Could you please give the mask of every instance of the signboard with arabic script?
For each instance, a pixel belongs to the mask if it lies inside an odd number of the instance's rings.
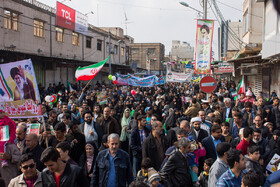
[[[40,106],[36,104],[33,100],[29,99],[27,100],[23,100],[8,102],[4,103],[0,103],[0,108],[4,108],[5,114],[11,118],[27,118],[43,116],[40,114],[42,113],[41,110]]]

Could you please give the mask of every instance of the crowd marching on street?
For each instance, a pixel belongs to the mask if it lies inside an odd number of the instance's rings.
[[[210,187],[242,187],[272,186],[280,183],[279,156],[276,160],[274,155],[280,155],[280,112],[279,99],[274,91],[267,99],[262,92],[254,93],[249,86],[241,94],[236,96],[237,86],[233,81],[220,79],[214,92],[207,94],[201,91],[198,83],[168,83],[151,87],[142,87],[122,86],[100,83],[89,85],[72,84],[73,89],[69,90],[62,84],[51,84],[46,88],[39,87],[43,118],[12,119],[5,115],[4,109],[0,107],[0,126],[9,126],[9,141],[0,141],[0,187],[7,187],[104,187],[143,187],[147,186],[156,187],[189,187],[193,186]],[[26,124],[40,124],[39,134],[28,132]],[[47,102],[44,98],[48,95],[56,95],[58,102]]]

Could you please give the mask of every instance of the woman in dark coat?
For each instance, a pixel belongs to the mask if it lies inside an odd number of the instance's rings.
[[[88,142],[85,146],[85,150],[86,150],[84,154],[82,154],[80,158],[79,165],[82,169],[89,180],[87,181],[91,181],[91,179],[93,171],[95,161],[98,154],[98,149],[97,149],[95,144],[92,140],[92,142]]]

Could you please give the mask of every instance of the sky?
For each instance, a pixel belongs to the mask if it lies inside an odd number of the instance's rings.
[[[163,43],[165,46],[165,54],[168,54],[171,49],[172,44],[172,40],[176,40],[185,41],[191,44],[191,46],[195,47],[196,29],[196,21],[199,17],[197,12],[187,7],[182,6],[179,2],[183,1],[187,3],[192,7],[203,12],[202,4],[202,0],[72,0],[60,1],[66,5],[80,12],[85,14],[92,11],[95,14],[88,14],[89,23],[99,27],[119,27],[123,28],[125,33],[134,38],[134,43]],[[242,10],[243,0],[216,0],[217,3],[225,19],[228,20],[235,21],[242,20]],[[207,18],[216,20],[214,27],[213,45],[212,48],[215,54],[215,58],[217,58],[218,50],[218,31],[219,24],[213,13],[211,8],[212,0],[208,0]],[[37,0],[54,8],[56,5],[56,0]],[[125,28],[125,21],[127,22],[127,31]],[[127,21],[125,20],[125,15],[126,13]]]

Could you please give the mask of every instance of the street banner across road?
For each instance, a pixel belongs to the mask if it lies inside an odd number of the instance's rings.
[[[213,77],[209,76],[207,76],[203,77],[200,81],[200,88],[203,92],[207,93],[211,93],[212,92],[216,89],[217,85],[217,83],[215,79]]]
[[[152,75],[144,78],[137,77],[129,74],[127,75],[116,74],[118,83],[116,84],[119,85],[128,86],[126,85],[134,86],[147,87],[151,87],[155,85],[161,85],[165,83],[164,77],[163,76],[157,77],[156,75]]]
[[[214,20],[206,20],[198,19],[197,22],[196,41],[195,61],[195,73],[202,74],[211,74],[211,67],[212,47],[213,34],[214,26]]]

